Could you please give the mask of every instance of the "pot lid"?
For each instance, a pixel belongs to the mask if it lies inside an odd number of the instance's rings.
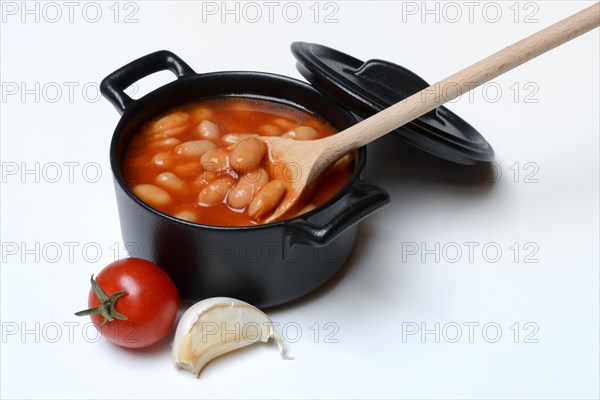
[[[392,105],[429,86],[427,82],[412,71],[391,62],[375,59],[364,62],[334,49],[314,43],[296,42],[291,45],[291,50],[297,61],[297,69],[311,84],[339,104],[361,117],[366,118]],[[420,149],[439,157],[456,163],[469,165],[481,161],[491,161],[495,158],[493,149],[483,136],[469,124],[444,106],[440,106],[430,112],[394,131],[403,140]]]

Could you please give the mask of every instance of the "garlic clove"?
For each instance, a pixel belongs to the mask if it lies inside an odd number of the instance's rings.
[[[259,309],[245,302],[236,299],[223,297],[216,297],[203,300],[190,307],[182,316],[178,324],[172,347],[172,355],[174,363],[177,367],[193,372],[197,377],[206,364],[213,359],[221,355],[258,342],[267,342],[274,339],[277,343],[282,358],[291,359],[285,355],[284,341],[274,330],[272,321]]]

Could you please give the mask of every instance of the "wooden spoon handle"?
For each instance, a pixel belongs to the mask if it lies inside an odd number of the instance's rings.
[[[556,47],[581,35],[599,26],[600,22],[600,3],[596,3],[580,12],[558,22],[448,77],[372,116],[336,135],[323,139],[327,141],[342,154],[367,144],[430,111],[452,100],[482,84]]]

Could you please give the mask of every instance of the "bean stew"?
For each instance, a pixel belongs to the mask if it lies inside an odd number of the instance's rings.
[[[314,140],[334,134],[336,129],[318,116],[290,105],[259,99],[240,97],[226,97],[185,104],[170,110],[145,123],[134,136],[126,151],[123,167],[125,182],[136,196],[151,207],[176,218],[200,224],[220,226],[245,226],[261,224],[276,208],[286,192],[285,182],[273,178],[274,161],[266,145],[258,136],[282,136],[297,140]],[[348,182],[354,167],[354,155],[347,155],[332,166],[323,174],[307,202],[287,215],[284,219],[303,214],[326,202]]]

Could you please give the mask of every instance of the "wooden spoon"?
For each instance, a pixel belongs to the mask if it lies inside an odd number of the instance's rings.
[[[484,83],[542,54],[595,28],[600,25],[600,3],[596,3],[588,8],[524,39],[446,78],[339,133],[322,139],[306,141],[296,141],[292,139],[276,137],[261,137],[267,143],[272,158],[280,165],[286,165],[285,173],[280,172],[276,178],[284,180],[286,187],[286,194],[275,211],[264,222],[272,222],[282,217],[298,203],[299,199],[306,197],[306,190],[314,186],[313,184],[325,169],[348,152],[367,144]]]

